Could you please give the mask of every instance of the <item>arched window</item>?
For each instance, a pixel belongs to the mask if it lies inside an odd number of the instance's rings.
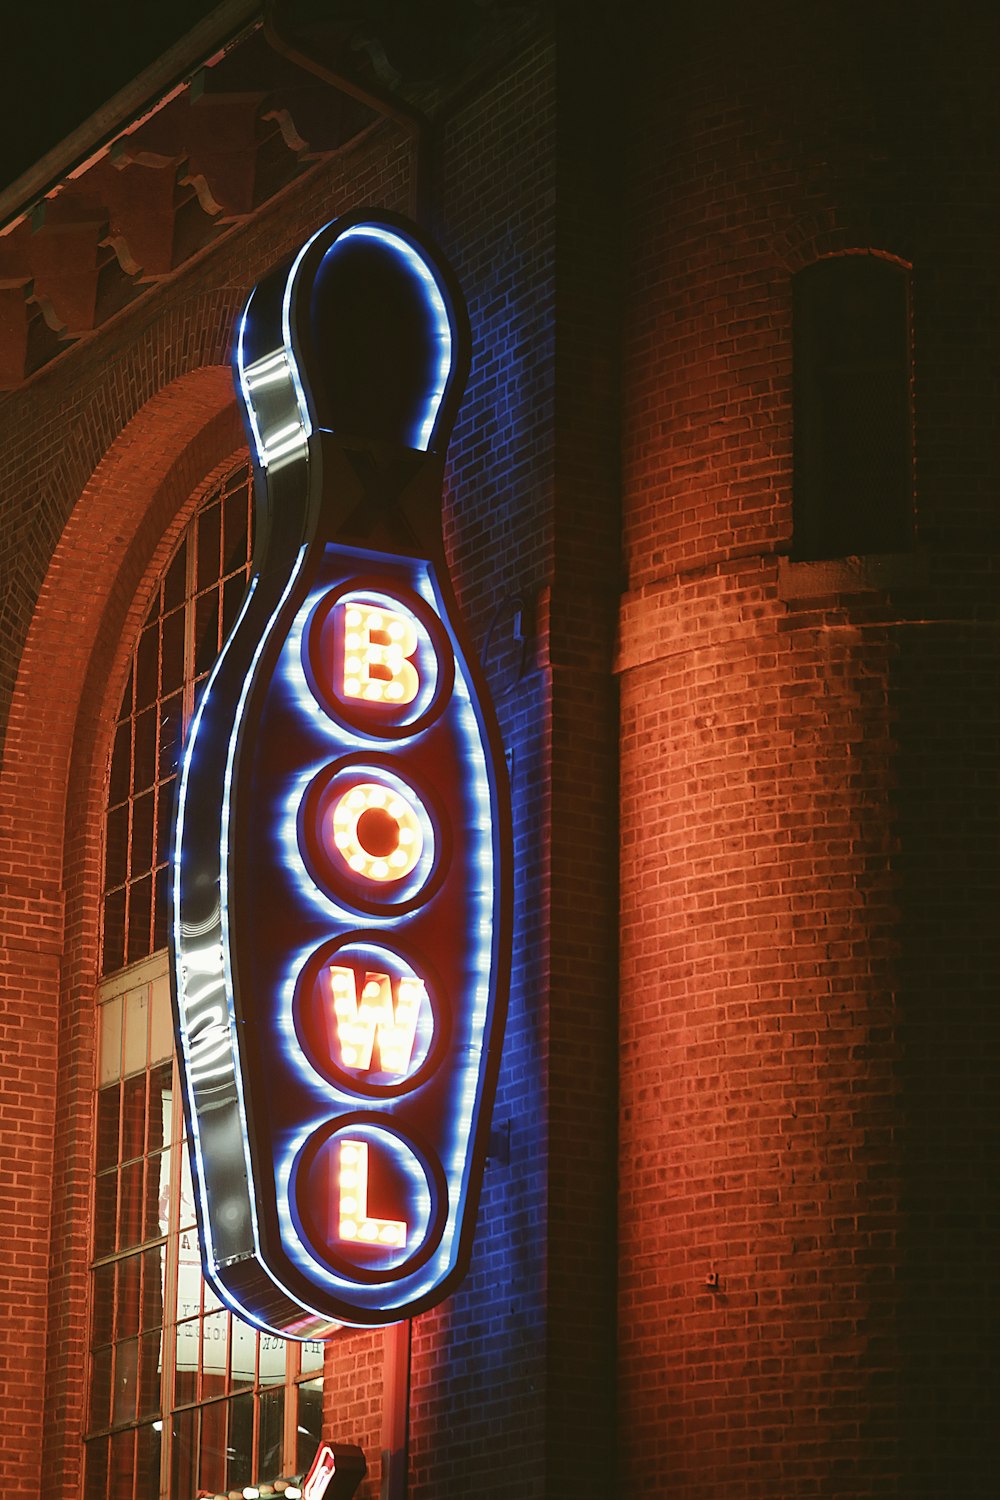
[[[166,952],[166,878],[170,817],[183,732],[243,596],[249,568],[251,479],[245,461],[210,485],[160,580],[136,645],[118,720],[108,785],[96,1103],[95,1205],[91,1286],[91,1366],[86,1448],[85,1500],[191,1500],[307,1469],[319,1442],[322,1411],[322,1345],[289,1343],[258,1332],[225,1310],[202,1277],[172,1035]]]
[[[901,264],[873,254],[844,254],[815,262],[801,270],[794,279],[794,505],[793,556],[801,560],[906,550],[911,540],[912,451],[909,275]]]

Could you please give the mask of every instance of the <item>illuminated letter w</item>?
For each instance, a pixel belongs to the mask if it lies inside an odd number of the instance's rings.
[[[413,975],[398,979],[395,1005],[389,975],[359,971],[353,968],[329,965],[324,972],[323,980],[333,1015],[332,1031],[336,1039],[337,1059],[342,1066],[359,1071],[369,1071],[372,1066],[373,1053],[377,1038],[380,1068],[384,1072],[405,1075],[410,1066],[420,1008],[427,999],[424,983]]]

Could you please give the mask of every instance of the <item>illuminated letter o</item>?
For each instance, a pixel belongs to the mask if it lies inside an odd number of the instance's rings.
[[[423,845],[423,835],[419,816],[405,794],[387,787],[382,782],[361,782],[342,794],[332,808],[333,841],[336,851],[354,873],[366,879],[381,883],[401,879],[409,875],[419,860]]]
[[[425,790],[405,778],[385,758],[373,757],[361,763],[347,757],[322,771],[308,787],[300,805],[297,826],[299,849],[308,872],[320,888],[353,910],[389,916],[403,914],[429,899],[445,875],[449,848],[442,816]]]

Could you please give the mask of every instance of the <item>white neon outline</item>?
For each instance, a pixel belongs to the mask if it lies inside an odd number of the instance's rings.
[[[256,287],[248,299],[240,322],[237,340],[237,367],[239,372],[241,388],[258,458],[263,463],[264,442],[260,431],[255,407],[250,392],[244,358],[244,337],[251,306],[256,292]],[[276,359],[278,355],[271,355],[269,359]]]
[[[358,1294],[358,1283],[342,1281],[301,1251],[305,1249],[290,1218],[288,1188],[291,1169],[303,1142],[319,1127],[315,1119],[275,1164],[275,1183],[281,1240],[289,1260],[314,1281],[318,1269],[324,1281],[350,1293],[370,1311],[391,1311],[424,1295],[454,1266],[453,1250],[459,1210],[466,1200],[472,1158],[470,1128],[483,1081],[486,1053],[483,1041],[496,958],[492,927],[497,898],[492,819],[493,794],[488,771],[490,745],[477,712],[462,659],[447,627],[447,616],[429,566],[423,565],[416,589],[441,619],[455,658],[455,695],[465,701],[455,718],[471,769],[469,789],[475,811],[468,830],[478,846],[472,853],[482,879],[471,893],[471,925],[481,941],[470,953],[470,993],[475,997],[467,1029],[480,1040],[467,1051],[467,1062],[457,1078],[460,1113],[452,1122],[454,1148],[449,1162],[442,1161],[446,1179],[447,1213],[440,1247],[415,1286],[393,1300],[385,1286],[372,1288],[378,1299],[372,1306]],[[260,464],[267,467],[305,449],[313,429],[306,394],[292,346],[290,322],[294,284],[306,253],[331,226],[325,225],[300,248],[286,278],[282,299],[282,349],[265,356],[247,370],[244,361],[244,335],[253,294],[246,305],[239,331],[236,362]],[[435,326],[438,360],[415,447],[428,449],[452,369],[453,330],[440,285],[418,250],[399,234],[376,224],[354,224],[333,240],[326,254],[351,237],[378,240],[397,254],[420,281]],[[302,896],[309,896],[331,915],[358,928],[403,921],[406,917],[370,916],[346,910],[319,891],[302,862],[297,839],[297,808],[304,786],[318,771],[314,767],[290,795],[281,827],[282,858]],[[370,745],[370,740],[333,723],[313,698],[301,668],[301,635],[313,601],[308,601],[281,651],[284,656],[293,637],[298,648],[285,672],[297,704],[339,749]],[[225,850],[228,839],[230,786],[238,728],[249,688],[245,683],[228,752],[220,843],[222,952],[231,1029],[234,1023]],[[288,378],[300,418],[262,436],[251,393]],[[257,1264],[294,1304],[322,1323],[348,1322],[321,1314],[284,1286],[261,1258],[255,1202],[251,1198],[251,1220]],[[228,643],[209,680],[192,729],[179,792],[178,849],[182,830],[187,773],[201,715]],[[290,1000],[303,958],[300,953],[282,987],[287,1001],[277,1021],[283,1031],[290,1016]],[[250,1177],[245,1104],[232,1033],[232,1058]],[[271,1328],[264,1319],[238,1304],[219,1282],[220,1299],[260,1328]],[[251,677],[274,620],[273,615],[252,662]],[[179,854],[175,860],[175,911],[179,909]],[[369,1109],[391,1108],[391,1099],[366,1101]],[[204,1223],[209,1223],[202,1184]],[[289,1047],[292,1062],[301,1049]],[[406,738],[407,749],[419,736]],[[283,1337],[297,1336],[275,1328]]]
[[[464,1211],[473,1159],[472,1121],[481,1096],[488,1053],[485,1030],[496,967],[494,917],[498,896],[493,845],[492,788],[485,769],[489,763],[489,744],[475,711],[470,685],[458,650],[455,654],[455,694],[466,701],[459,720],[469,741],[477,745],[476,770],[471,770],[470,788],[476,812],[471,831],[479,842],[478,864],[483,883],[469,893],[473,928],[481,940],[470,956],[475,977],[469,986],[473,1007],[467,1032],[478,1040],[468,1046],[464,1079],[458,1085],[459,1115],[452,1121],[454,1148],[450,1162],[442,1162],[449,1189],[454,1181],[460,1185],[457,1194],[449,1194],[448,1214],[440,1248],[429,1264],[437,1268],[437,1281],[445,1276],[454,1263],[454,1246],[460,1212]],[[442,603],[436,600],[437,612],[442,613]]]
[[[290,322],[294,283],[303,260],[310,248],[329,228],[329,223],[316,231],[301,247],[292,264],[287,277],[282,299],[282,335],[296,400],[306,438],[312,434],[313,426],[306,394],[293,349]]]
[[[304,1142],[329,1118],[329,1104],[356,1105],[356,1097],[323,1081],[325,1100],[316,1097],[316,1113],[275,1162],[275,1187],[281,1241],[291,1263],[314,1284],[319,1284],[371,1311],[393,1311],[421,1298],[453,1269],[459,1215],[467,1198],[472,1159],[471,1126],[481,1088],[487,1052],[483,1042],[494,966],[493,917],[495,903],[491,784],[486,772],[488,744],[476,713],[466,672],[457,649],[455,653],[455,691],[462,705],[456,721],[470,757],[480,768],[471,773],[470,788],[475,812],[468,829],[479,845],[477,863],[481,879],[471,891],[470,920],[481,941],[470,953],[470,988],[474,1003],[467,1031],[480,1041],[466,1051],[467,1062],[456,1079],[457,1112],[452,1121],[453,1152],[449,1160],[441,1159],[447,1186],[446,1214],[439,1247],[423,1267],[396,1282],[364,1284],[341,1278],[317,1260],[299,1236],[292,1215],[289,1194],[291,1170]],[[291,1020],[291,1002],[300,969],[315,950],[314,943],[293,958],[277,1023],[286,1036],[287,1058],[315,1089],[316,1073],[300,1050]],[[227,757],[223,828],[220,832],[220,858],[228,840],[231,783],[237,731],[259,656],[305,555],[301,550],[293,574],[257,648],[242,692]],[[249,1307],[244,1307],[219,1280],[202,1173],[198,1177],[211,1269],[210,1280],[224,1304],[257,1326],[287,1338],[297,1336],[272,1325]],[[288,1300],[321,1323],[360,1326],[320,1311],[288,1288],[262,1259],[255,1201],[251,1195],[251,1221],[256,1263]],[[385,925],[386,918],[356,914],[323,896],[297,857],[300,894],[316,897],[327,913],[357,929]],[[280,835],[286,852],[290,841],[297,855],[297,809],[304,787],[328,761],[322,760],[303,773],[290,793]],[[292,681],[301,676],[302,695],[295,700],[312,699],[301,665],[301,625],[289,633],[276,674]],[[223,960],[231,1029],[235,1027],[229,942],[228,875],[224,859],[221,864]],[[188,771],[202,715],[229,641],[208,682],[194,722],[182,770],[178,830],[182,829]],[[427,565],[422,566],[417,591],[446,620]],[[246,1108],[233,1039],[232,1063],[241,1115],[249,1182],[249,1145],[245,1128]],[[365,1109],[391,1120],[395,1096],[365,1098]],[[344,737],[316,704],[317,718],[334,744],[343,743]],[[175,857],[175,914],[178,910],[179,865]],[[303,624],[308,615],[308,601],[299,614]],[[237,621],[237,626],[250,602],[249,593]],[[329,589],[314,590],[320,598]]]
[[[295,282],[303,260],[313,243],[331,228],[329,223],[312,235],[299,250],[289,270],[282,294],[281,326],[283,347],[266,354],[247,367],[245,360],[245,330],[255,291],[251,293],[241,318],[237,341],[237,369],[259,461],[265,469],[307,447],[314,426],[304,384],[292,344],[291,311]],[[441,287],[427,261],[403,236],[374,222],[351,225],[333,240],[325,254],[335,254],[338,247],[352,238],[373,240],[390,248],[417,278],[432,316],[437,350],[437,367],[432,376],[432,387],[426,397],[426,410],[413,446],[420,451],[428,450],[453,365],[453,329]],[[274,432],[263,433],[252,392],[280,383],[289,383],[299,417]]]
[[[313,428],[305,392],[291,340],[290,311],[293,284],[303,258],[312,244],[328,226],[324,226],[306,241],[297,254],[288,273],[282,295],[282,347],[263,356],[248,367],[245,363],[244,342],[246,325],[256,288],[248,300],[240,324],[237,342],[237,363],[242,391],[260,464],[265,469],[307,447]],[[262,432],[252,393],[266,385],[277,385],[283,381],[290,385],[298,415],[297,419],[266,435]]]

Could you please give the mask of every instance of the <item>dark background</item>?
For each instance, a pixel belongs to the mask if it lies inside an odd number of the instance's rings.
[[[2,37],[6,77],[0,95],[0,191],[7,187],[217,7],[213,0],[107,0],[56,0],[34,5],[23,0],[4,17]]]

